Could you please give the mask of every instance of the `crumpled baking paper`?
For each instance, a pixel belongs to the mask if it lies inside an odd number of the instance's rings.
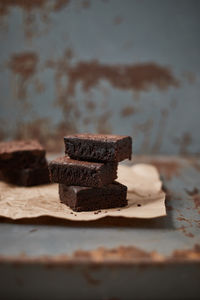
[[[127,196],[128,200],[128,206],[122,208],[108,209],[99,211],[85,212],[73,212],[69,207],[64,204],[60,203],[58,193],[58,184],[52,184],[33,187],[19,187],[7,184],[0,181],[0,216],[9,218],[15,220],[25,218],[34,218],[42,216],[47,216],[76,221],[88,221],[100,219],[106,216],[132,218],[144,218],[146,219],[160,217],[166,215],[165,200],[165,194],[162,190],[162,186],[157,169],[154,166],[146,164],[138,164],[131,166],[119,165],[118,170],[118,182],[122,183],[128,187],[128,192]]]

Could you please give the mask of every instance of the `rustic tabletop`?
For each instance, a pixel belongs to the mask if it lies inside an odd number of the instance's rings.
[[[43,217],[31,220],[11,221],[7,219],[0,218],[0,285],[2,293],[8,298],[17,294],[22,299],[32,295],[35,300],[43,295],[51,299],[57,297],[62,299],[69,295],[71,300],[81,297],[87,299],[95,298],[100,299],[127,299],[135,295],[137,299],[158,298],[190,299],[194,298],[199,299],[200,289],[198,278],[200,274],[200,159],[192,157],[188,158],[180,157],[136,157],[134,161],[151,163],[157,167],[160,172],[163,181],[163,185],[167,195],[166,199],[167,217],[148,220],[113,218],[108,217],[96,221],[86,222],[75,222],[65,221]]]

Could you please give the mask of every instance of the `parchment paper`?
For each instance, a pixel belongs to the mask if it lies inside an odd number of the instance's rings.
[[[118,170],[118,181],[128,186],[128,206],[123,208],[109,209],[99,211],[85,212],[74,212],[65,205],[60,203],[58,193],[58,184],[52,184],[33,187],[17,187],[0,181],[0,216],[7,217],[14,220],[25,218],[33,218],[41,216],[49,216],[76,221],[87,221],[99,219],[106,216],[133,218],[154,218],[166,215],[165,202],[165,193],[161,190],[162,184],[160,180],[158,172],[156,168],[150,165],[144,164],[137,164],[130,167],[123,165],[119,165]]]

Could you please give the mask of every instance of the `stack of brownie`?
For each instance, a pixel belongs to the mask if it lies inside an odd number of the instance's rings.
[[[49,165],[50,178],[52,182],[59,183],[59,194],[61,202],[66,204],[75,211],[88,211],[112,208],[127,206],[127,201],[126,197],[127,193],[127,187],[115,181],[117,177],[117,170],[118,162],[127,158],[131,160],[132,146],[132,142],[131,137],[126,136],[106,135],[78,134],[77,135],[67,136],[64,138],[65,148],[65,156],[53,160]]]
[[[38,141],[32,140],[25,141],[0,142],[0,179],[9,183],[21,186],[31,186],[48,183],[49,179],[48,165],[45,156],[45,150]]]

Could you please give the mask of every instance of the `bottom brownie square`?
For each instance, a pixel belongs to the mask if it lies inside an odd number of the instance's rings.
[[[38,185],[45,184],[50,182],[49,175],[48,167],[46,166],[47,167],[35,168],[32,169],[30,168],[15,170],[0,170],[0,180],[2,180],[8,183],[20,186],[33,186]]]
[[[83,211],[91,211],[95,210],[122,207],[127,205],[127,187],[117,182],[113,182],[113,183],[106,186],[100,188],[75,186],[68,186],[64,184],[59,184],[59,194],[61,202],[69,206],[73,210],[78,212]]]

